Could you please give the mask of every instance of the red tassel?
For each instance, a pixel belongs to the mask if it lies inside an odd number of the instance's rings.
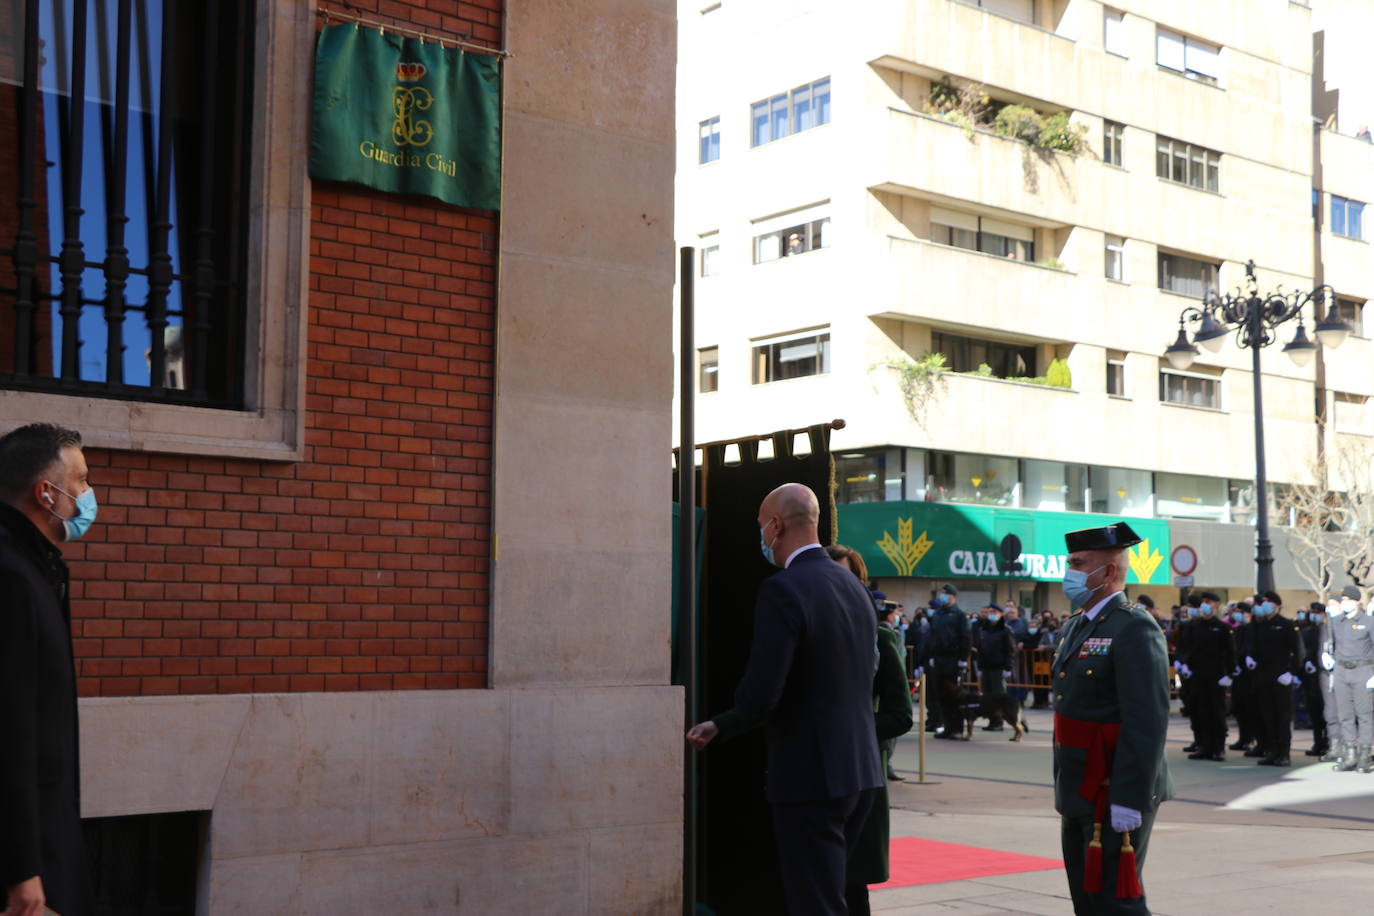
[[[1143,889],[1139,879],[1135,852],[1131,843],[1129,831],[1122,833],[1122,848],[1119,859],[1117,874],[1116,898],[1138,898],[1143,896]]]
[[[1084,890],[1090,893],[1099,893],[1102,889],[1102,864],[1101,823],[1095,823],[1094,828],[1093,838],[1088,847],[1085,858],[1085,867]]]

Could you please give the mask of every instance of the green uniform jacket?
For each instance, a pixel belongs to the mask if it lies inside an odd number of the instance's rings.
[[[906,676],[901,634],[885,626],[878,626],[879,666],[873,683],[876,734],[879,742],[906,734],[913,726],[913,709]],[[883,883],[889,879],[889,805],[886,783],[874,798],[874,806],[859,836],[848,863],[846,883],[851,885]],[[884,754],[883,765],[885,778],[889,762]]]
[[[1052,663],[1055,714],[1096,723],[1121,723],[1121,728],[1110,774],[1109,803],[1145,812],[1156,810],[1159,803],[1173,797],[1173,788],[1164,755],[1169,709],[1169,665],[1165,639],[1153,617],[1119,593],[1109,600],[1093,621],[1080,612],[1069,620]],[[1054,746],[1055,807],[1065,817],[1088,817],[1094,814],[1093,802],[1079,793],[1087,750]]]

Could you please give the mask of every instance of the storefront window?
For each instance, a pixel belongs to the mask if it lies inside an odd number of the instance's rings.
[[[1089,476],[1092,512],[1115,515],[1145,517],[1153,515],[1152,474],[1148,471],[1114,468],[1092,467]]]
[[[1023,503],[1025,508],[1059,511],[1067,510],[1068,490],[1066,468],[1065,463],[1036,460],[1027,460],[1025,464],[1025,479],[1023,489]]]
[[[1228,514],[1228,481],[1224,479],[1163,473],[1157,473],[1155,479],[1156,514],[1161,517],[1195,518],[1223,521]]]
[[[901,449],[893,448],[881,450],[838,454],[835,459],[836,499],[838,504],[868,503],[901,500],[903,496],[903,466]]]
[[[927,498],[933,501],[956,502],[1006,506],[1016,506],[1019,502],[1018,460],[1013,458],[947,453],[932,453],[930,463],[931,471]]]

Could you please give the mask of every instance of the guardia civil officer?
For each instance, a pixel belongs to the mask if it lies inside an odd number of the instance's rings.
[[[1237,664],[1232,671],[1233,683],[1231,687],[1231,709],[1238,725],[1238,740],[1229,746],[1231,750],[1244,751],[1246,756],[1257,757],[1268,756],[1263,746],[1262,727],[1256,704],[1255,691],[1255,679],[1251,670],[1244,664]],[[1244,659],[1251,655],[1253,607],[1249,601],[1239,601],[1233,607],[1230,614],[1238,659]]]
[[[1110,526],[1070,532],[1065,537],[1068,555],[1063,587],[1071,603],[1082,610],[1067,622],[1052,665],[1055,804],[1060,815],[1063,857],[1076,914],[1149,914],[1140,879],[1158,804],[1174,796],[1164,752],[1169,710],[1169,661],[1164,636],[1151,614],[1126,599],[1123,590],[1128,567],[1126,549],[1142,540],[1122,522]]]
[[[1197,616],[1187,624],[1186,654],[1182,657],[1191,689],[1189,707],[1197,749],[1188,756],[1195,760],[1221,761],[1225,759],[1226,721],[1226,690],[1233,682],[1231,676],[1236,660],[1232,629],[1216,615],[1221,599],[1213,592],[1207,591],[1189,598],[1197,598]]]
[[[960,738],[960,724],[963,720],[959,707],[958,698],[959,683],[967,666],[967,661],[971,648],[971,631],[968,619],[957,603],[957,590],[952,584],[944,584],[935,600],[939,603],[931,618],[927,683],[931,688],[932,700],[938,711],[942,727],[934,737],[951,740]]]
[[[1320,655],[1326,615],[1324,606],[1318,602],[1312,602],[1306,611],[1298,611],[1297,617],[1305,658],[1303,665],[1304,675],[1301,688],[1304,703],[1313,733],[1313,746],[1303,753],[1307,756],[1322,757],[1329,751],[1329,741],[1326,716],[1330,713],[1326,708],[1323,672],[1319,672],[1316,662]]]
[[[1343,614],[1339,599],[1331,598],[1325,606],[1325,616],[1320,623],[1320,634],[1317,657],[1319,661],[1319,680],[1324,699],[1323,713],[1326,726],[1327,750],[1320,758],[1320,762],[1333,762],[1342,759],[1345,736],[1342,732],[1339,714],[1334,695],[1335,661],[1332,653],[1331,629]]]
[[[1198,751],[1200,746],[1197,716],[1193,701],[1194,690],[1196,683],[1192,677],[1192,671],[1187,662],[1190,640],[1200,613],[1201,599],[1199,595],[1193,594],[1186,599],[1184,604],[1185,614],[1175,629],[1173,659],[1173,668],[1180,678],[1179,695],[1182,715],[1189,719],[1194,739],[1192,743],[1183,749],[1185,753],[1192,754]]]
[[[1293,704],[1293,688],[1300,680],[1303,652],[1297,627],[1294,621],[1282,615],[1280,598],[1272,589],[1257,596],[1251,628],[1250,651],[1243,661],[1254,677],[1254,696],[1262,727],[1262,741],[1267,754],[1258,760],[1259,765],[1286,767],[1290,765]]]
[[[1335,699],[1344,740],[1343,755],[1334,769],[1348,771],[1358,767],[1361,773],[1371,772],[1370,753],[1374,738],[1374,666],[1374,632],[1369,615],[1362,611],[1354,599],[1345,596],[1340,602],[1341,616],[1330,622],[1331,654],[1334,658],[1333,674]]]

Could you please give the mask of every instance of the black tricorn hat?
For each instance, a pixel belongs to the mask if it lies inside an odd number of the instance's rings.
[[[1123,549],[1139,544],[1143,540],[1124,522],[1118,522],[1108,526],[1082,529],[1065,533],[1066,548],[1069,553],[1090,550],[1110,550]]]

